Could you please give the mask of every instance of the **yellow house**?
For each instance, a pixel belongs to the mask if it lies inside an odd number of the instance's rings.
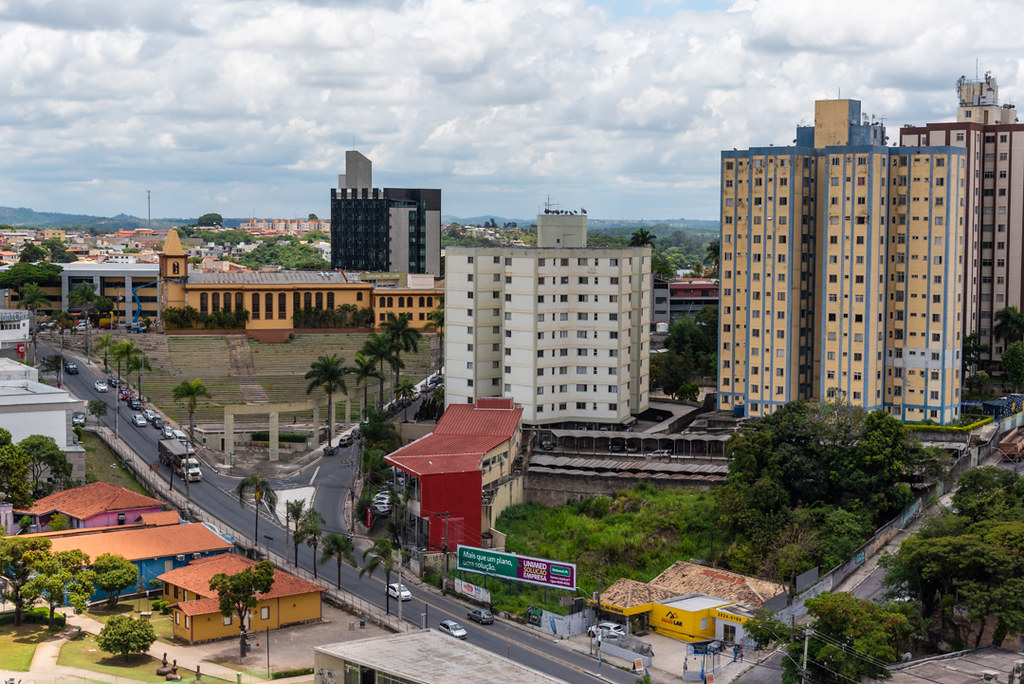
[[[685,641],[701,641],[716,638],[716,625],[715,616],[717,611],[731,605],[731,601],[698,594],[694,594],[668,600],[651,606],[649,625],[651,631]]]
[[[172,603],[170,609],[173,620],[173,632],[175,636],[190,643],[198,643],[222,638],[237,637],[240,631],[237,614],[227,618],[220,613],[217,594],[209,589],[210,579],[220,573],[232,575],[252,566],[256,563],[235,554],[222,554],[193,561],[189,565],[164,573],[158,577],[163,583],[162,599]],[[248,631],[274,629],[288,625],[316,621],[322,619],[321,602],[323,588],[278,569],[274,574],[274,582],[270,591],[260,596],[257,606],[247,617],[245,624]]]

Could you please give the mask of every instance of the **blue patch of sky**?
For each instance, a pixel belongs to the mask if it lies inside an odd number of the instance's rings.
[[[612,19],[621,19],[633,17],[658,18],[670,17],[683,10],[696,11],[726,10],[731,3],[727,0],[588,0],[590,4],[606,9]]]

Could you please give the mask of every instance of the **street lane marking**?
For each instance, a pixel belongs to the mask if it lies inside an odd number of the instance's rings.
[[[314,471],[312,477],[310,478],[309,485],[313,485],[313,483],[319,471],[320,467],[319,464]]]

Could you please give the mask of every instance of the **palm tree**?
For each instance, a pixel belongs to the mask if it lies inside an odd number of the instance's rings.
[[[394,548],[389,540],[385,538],[375,539],[373,546],[365,550],[362,555],[364,562],[370,557],[369,561],[360,570],[360,578],[365,574],[372,575],[377,568],[382,566],[386,576],[385,588],[386,600],[386,613],[390,615],[389,595],[387,591],[394,565]]]
[[[194,442],[194,414],[200,397],[211,398],[210,394],[199,378],[189,381],[183,381],[173,389],[172,394],[173,399],[177,401],[183,400],[187,400],[189,413],[190,437],[190,441]]]
[[[444,352],[445,314],[444,302],[442,298],[437,308],[427,314],[427,321],[426,328],[435,330],[438,336],[438,346],[439,352],[437,369],[443,368]]]
[[[383,327],[383,333],[391,340],[394,351],[395,362],[393,364],[395,371],[395,387],[397,387],[399,376],[399,369],[404,367],[400,360],[400,354],[404,352],[418,352],[418,344],[423,334],[410,326],[411,315],[404,313],[397,316],[393,312],[388,312],[386,321]]]
[[[317,570],[319,563],[316,555],[319,546],[322,540],[322,526],[325,521],[322,515],[316,510],[311,508],[302,519],[296,532],[308,546],[312,547],[314,556],[314,579],[318,578]]]
[[[123,344],[125,345],[126,374],[130,375],[134,371],[138,371],[138,388],[140,397],[144,394],[143,382],[144,370],[153,370],[143,349],[137,346],[135,342],[126,340]]]
[[[80,284],[68,293],[68,301],[80,309],[86,324],[86,352],[87,360],[90,360],[91,323],[88,316],[95,310],[95,301],[97,298],[94,285],[86,282]]]
[[[305,514],[305,500],[294,500],[286,501],[285,507],[286,515],[286,549],[288,544],[287,536],[289,532],[289,521],[293,521],[296,525],[296,532],[293,536],[294,544],[294,563],[297,567],[297,558],[298,546],[300,541],[298,533],[298,526]]]
[[[632,247],[641,247],[652,246],[656,236],[652,233],[643,228],[638,228],[631,236],[628,245]]]
[[[1004,341],[1008,347],[1010,343],[1024,339],[1024,313],[1021,313],[1016,306],[1008,306],[995,313],[996,324],[993,329],[994,336]]]
[[[382,379],[383,377],[377,369],[375,360],[366,356],[361,351],[355,354],[355,366],[351,368],[356,380],[357,387],[362,384],[364,392],[362,408],[362,419],[365,419],[367,400],[368,380],[372,378]]]
[[[255,511],[254,546],[258,546],[258,533],[259,507],[262,502],[272,511],[277,505],[277,494],[270,486],[269,482],[258,473],[254,473],[240,481],[236,488],[236,492],[240,505],[244,506],[244,498],[247,492],[251,490],[255,501]]]
[[[328,398],[328,423],[329,431],[328,446],[332,446],[334,433],[333,393],[339,390],[347,395],[347,389],[344,378],[352,370],[343,365],[343,359],[336,354],[330,356],[322,355],[311,365],[311,369],[304,375],[305,379],[310,380],[307,390],[308,395],[316,388],[322,386]],[[319,426],[315,426],[318,433]]]
[[[108,356],[110,351],[117,343],[109,332],[98,338],[95,350],[98,353],[102,352],[104,360],[104,372],[109,372],[109,360]]]
[[[381,409],[383,407],[384,393],[384,379],[385,375],[384,366],[385,363],[391,363],[394,356],[394,348],[389,338],[384,333],[372,333],[365,342],[361,351],[364,355],[373,361],[379,367],[380,393],[379,400]]]
[[[34,282],[28,282],[23,285],[19,292],[18,307],[31,311],[32,315],[32,355],[33,363],[35,363],[37,355],[38,310],[44,306],[48,305],[49,301],[38,284]]]
[[[403,422],[407,422],[407,413],[408,405],[412,400],[416,393],[415,385],[407,377],[399,383],[395,391],[395,399],[406,399],[406,404],[403,408]]]
[[[323,540],[323,551],[320,559],[320,563],[324,563],[333,558],[337,563],[337,588],[341,590],[341,571],[343,562],[347,562],[354,567],[358,567],[353,553],[354,549],[354,544],[348,537],[337,533],[333,533],[326,536]]]

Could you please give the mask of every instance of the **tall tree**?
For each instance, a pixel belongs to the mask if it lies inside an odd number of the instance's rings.
[[[240,657],[244,658],[246,654],[246,644],[247,618],[252,610],[258,605],[259,595],[268,593],[274,584],[274,566],[267,561],[262,561],[233,575],[217,574],[210,581],[210,589],[217,592],[220,613],[225,617],[237,616],[240,634]]]
[[[126,366],[126,374],[130,376],[131,372],[138,372],[137,385],[140,397],[144,395],[144,387],[143,383],[144,371],[153,369],[144,351],[134,341],[127,340],[123,343],[125,346],[124,350]]]
[[[382,567],[385,574],[386,613],[390,616],[390,596],[387,591],[394,565],[394,548],[388,539],[381,538],[375,540],[372,546],[363,552],[362,557],[365,564],[360,570],[360,578],[365,574],[372,575],[378,567]]]
[[[52,437],[41,435],[31,435],[18,443],[28,456],[28,475],[32,488],[32,498],[41,498],[57,491],[62,490],[70,485],[73,468],[65,453],[56,443]]]
[[[190,439],[194,444],[194,416],[200,397],[211,398],[209,391],[202,383],[200,379],[197,378],[191,381],[183,381],[173,389],[172,394],[173,399],[178,401],[185,400],[187,403],[189,414]]]
[[[108,606],[115,606],[119,599],[121,592],[137,585],[139,574],[138,567],[119,554],[106,553],[99,556],[92,566],[96,574],[95,585],[108,594],[107,601]]]
[[[241,480],[236,488],[236,492],[240,505],[244,506],[246,494],[251,491],[255,504],[255,522],[253,542],[254,546],[258,546],[258,532],[259,510],[261,503],[265,505],[272,511],[277,505],[277,494],[268,481],[257,472]]]
[[[407,414],[408,406],[416,394],[416,390],[414,385],[410,379],[406,378],[401,380],[395,390],[395,398],[406,402],[403,408],[403,422],[407,421]]]
[[[94,591],[96,575],[90,568],[89,556],[78,550],[69,550],[51,554],[48,550],[29,551],[29,562],[36,575],[31,581],[33,593],[42,597],[49,607],[49,628],[53,629],[56,608],[65,604],[65,598],[78,614],[87,610],[87,601]]]
[[[399,369],[404,367],[400,358],[401,353],[418,352],[418,345],[422,335],[419,331],[410,326],[411,314],[404,313],[397,316],[389,311],[382,331],[391,340],[396,361],[394,365],[395,373],[395,380],[394,387],[397,388],[399,377]]]
[[[44,248],[34,243],[26,243],[23,247],[19,255],[19,262],[24,263],[34,263],[44,261],[48,255],[48,251]]]
[[[11,433],[4,428],[0,428],[0,492],[4,493],[4,501],[11,504],[17,509],[29,506],[32,502],[32,485],[29,477],[31,458],[30,454],[22,447],[21,443],[13,444]]]
[[[445,312],[444,302],[442,298],[438,307],[427,314],[427,329],[432,329],[438,334],[438,345],[439,353],[436,368],[443,368],[444,352]]]
[[[87,360],[91,358],[91,350],[90,346],[92,325],[91,324],[90,316],[96,309],[95,304],[97,297],[94,285],[86,282],[80,284],[70,291],[68,295],[68,299],[69,303],[78,308],[86,325],[86,354]]]
[[[35,571],[32,566],[33,552],[49,552],[51,541],[45,538],[15,537],[0,538],[0,574],[6,582],[0,583],[0,597],[14,605],[14,626],[21,626],[25,604],[31,604],[39,595],[39,587],[30,583]]]
[[[993,333],[996,338],[1003,340],[1007,346],[1014,342],[1024,340],[1024,314],[1015,306],[1008,306],[996,312],[994,317],[996,322],[993,328]]]
[[[337,564],[337,588],[341,589],[342,585],[341,580],[341,572],[343,562],[347,562],[353,567],[358,567],[353,552],[355,547],[351,539],[344,535],[336,533],[332,533],[323,538],[323,551],[320,559],[320,563],[325,563],[329,560],[334,559]]]
[[[633,232],[628,243],[629,247],[641,247],[652,246],[657,236],[642,227]]]
[[[325,521],[323,517],[317,510],[310,508],[303,517],[295,533],[301,537],[302,541],[313,549],[314,567],[314,578],[318,577],[317,567],[318,565],[317,550],[322,541],[322,526]]]
[[[1001,359],[1002,367],[1005,378],[1010,381],[1011,385],[1017,390],[1024,386],[1024,342],[1018,340],[1009,344],[1002,354]]]
[[[297,567],[297,560],[298,548],[300,541],[298,534],[299,524],[305,514],[305,500],[300,499],[296,500],[289,500],[285,502],[286,518],[286,549],[287,547],[287,537],[290,528],[289,522],[294,523],[295,527],[295,532],[293,535],[294,551],[293,556],[293,562]]]
[[[321,386],[328,399],[328,445],[333,444],[334,430],[334,412],[333,395],[337,391],[347,394],[347,389],[344,377],[352,371],[344,365],[344,361],[336,353],[329,356],[321,355],[311,365],[311,369],[303,376],[310,381],[307,387],[307,395],[317,388]],[[319,425],[315,429],[319,431]]]
[[[393,346],[390,339],[384,333],[372,333],[365,342],[362,348],[361,353],[379,367],[380,393],[378,399],[379,407],[383,409],[384,399],[384,378],[386,374],[384,368],[385,363],[391,364],[395,358]]]
[[[102,352],[104,361],[104,372],[109,372],[109,355],[111,351],[117,343],[110,333],[106,333],[97,339],[95,350],[98,354]]]
[[[365,419],[368,399],[367,393],[368,387],[368,381],[373,378],[383,381],[383,376],[376,366],[376,360],[366,355],[362,352],[358,352],[355,356],[355,365],[352,369],[356,382],[357,387],[361,384],[363,388],[362,418]]]
[[[49,300],[37,282],[28,282],[23,285],[19,292],[19,296],[18,307],[31,311],[32,315],[31,325],[32,327],[32,357],[34,363],[37,356],[38,314],[39,309],[49,305]]]
[[[137,653],[146,653],[156,640],[155,630],[151,622],[147,619],[142,617],[135,619],[125,615],[114,615],[107,622],[97,637],[97,644],[102,651],[122,657]]]

